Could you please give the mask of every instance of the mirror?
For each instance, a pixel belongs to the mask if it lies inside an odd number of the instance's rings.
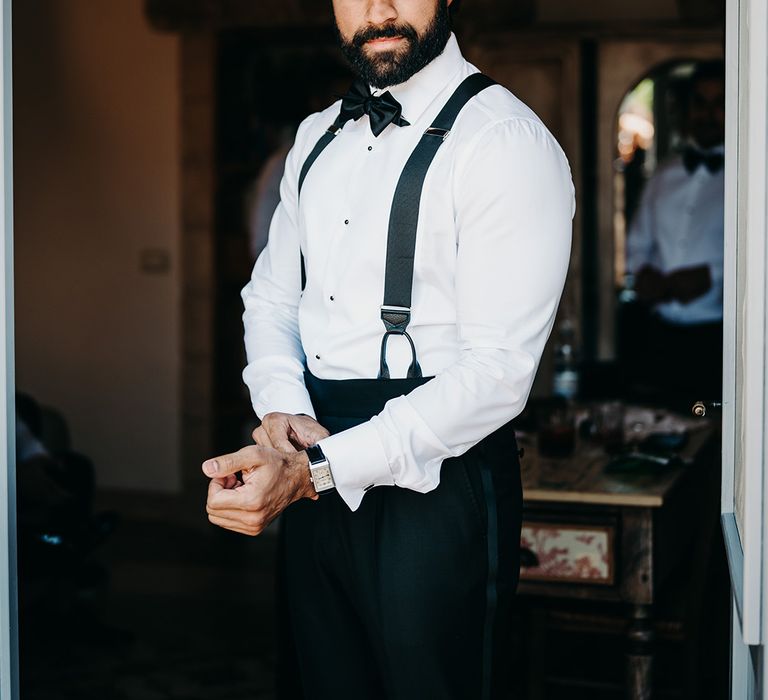
[[[683,120],[685,93],[690,79],[697,65],[697,60],[676,60],[656,67],[632,87],[622,99],[616,118],[616,157],[614,163],[614,211],[613,224],[614,246],[614,276],[616,289],[620,290],[620,300],[631,300],[633,296],[626,281],[626,242],[627,232],[635,214],[645,185],[661,164],[674,154],[680,151],[684,142],[684,129]]]
[[[661,65],[644,76],[624,96],[616,113],[613,188],[614,287],[618,292],[617,317],[617,351],[629,395],[656,401],[673,402],[682,408],[701,397],[719,401],[722,352],[724,85],[722,61],[677,60]]]

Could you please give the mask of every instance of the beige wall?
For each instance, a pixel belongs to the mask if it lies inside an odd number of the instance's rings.
[[[74,447],[95,459],[99,486],[170,491],[179,487],[179,191],[178,38],[150,31],[142,15],[143,0],[25,0],[14,3],[14,112],[17,388],[63,411],[71,426]],[[140,257],[143,249],[162,249],[170,254],[170,270],[163,274],[141,272]]]

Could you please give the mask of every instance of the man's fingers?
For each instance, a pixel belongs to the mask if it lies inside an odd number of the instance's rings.
[[[274,448],[275,446],[272,442],[269,435],[262,425],[260,426],[253,431],[252,436],[256,444],[267,447]]]
[[[284,438],[275,443],[275,448],[283,452],[287,452],[292,453],[296,452],[297,450],[293,443],[287,438]]]
[[[230,474],[225,476],[221,478],[215,478],[214,481],[224,489],[232,489],[236,487],[237,483],[237,478],[234,474]]]
[[[272,518],[268,518],[264,513],[233,510],[213,510],[209,507],[207,510],[209,520],[214,524],[248,534],[258,534],[268,525]]]
[[[216,515],[209,515],[209,521],[213,524],[228,530],[236,532],[240,534],[251,536],[259,534],[252,529],[245,526],[238,521],[220,517]]]
[[[295,448],[288,437],[291,432],[291,427],[287,414],[267,414],[264,419],[261,426],[267,435],[273,447],[284,452],[296,452]]]
[[[310,426],[297,426],[292,429],[292,440],[296,443],[303,449],[312,445],[329,436],[329,431],[319,424],[315,423]]]
[[[207,506],[209,510],[250,510],[256,507],[253,501],[253,494],[248,491],[241,488],[233,489],[217,489],[211,486],[208,493]]]
[[[203,471],[207,476],[212,478],[216,477],[221,478],[245,469],[260,466],[266,461],[265,448],[255,445],[242,448],[236,452],[211,459],[204,462],[202,466]]]
[[[318,442],[329,435],[328,431],[314,419],[308,416],[296,416],[291,418],[291,440],[298,445],[299,449],[303,449]]]

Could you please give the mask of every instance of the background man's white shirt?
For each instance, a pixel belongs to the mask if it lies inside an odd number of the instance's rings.
[[[648,182],[627,238],[627,271],[634,274],[647,264],[666,274],[677,269],[704,265],[709,267],[712,285],[706,293],[686,304],[674,300],[656,305],[655,309],[660,316],[669,322],[682,325],[722,321],[723,283],[724,169],[712,174],[702,163],[693,174],[689,174],[679,156],[665,163]],[[710,152],[723,154],[721,147]]]
[[[461,454],[519,413],[525,405],[546,339],[551,330],[568,267],[574,199],[569,165],[559,145],[532,111],[501,86],[490,86],[466,105],[433,162],[423,188],[417,240],[410,330],[424,375],[436,377],[407,395],[391,400],[374,419],[321,441],[341,496],[354,511],[371,485],[395,485],[426,493],[438,485],[442,460]],[[380,320],[389,214],[396,183],[418,140],[462,80],[478,70],[463,58],[453,35],[442,54],[407,82],[388,89],[401,104],[410,127],[389,126],[377,139],[372,135],[367,116],[348,122],[310,169],[298,203],[297,188],[300,169],[311,149],[339,112],[339,102],[303,121],[286,164],[279,205],[272,222],[268,244],[243,292],[245,335],[248,364],[243,374],[258,416],[274,411],[315,415],[302,379],[305,367],[322,379],[376,378],[384,326]],[[405,377],[412,356],[406,338],[392,337],[387,356],[392,377]],[[299,246],[307,259],[307,287],[301,294]]]

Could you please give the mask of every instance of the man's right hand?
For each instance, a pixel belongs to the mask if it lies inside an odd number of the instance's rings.
[[[712,286],[712,280],[709,266],[705,265],[679,269],[673,272],[668,275],[668,285],[670,296],[683,304],[687,304],[701,296],[710,290]]]
[[[648,304],[654,304],[668,300],[668,286],[667,277],[659,270],[647,264],[636,273],[634,284],[634,289],[637,295],[638,301]]]
[[[260,426],[254,430],[252,435],[256,444],[266,447],[271,447],[286,452],[291,452],[304,449],[329,436],[329,431],[312,418],[305,415],[296,415],[277,412],[273,412],[265,415]]]

